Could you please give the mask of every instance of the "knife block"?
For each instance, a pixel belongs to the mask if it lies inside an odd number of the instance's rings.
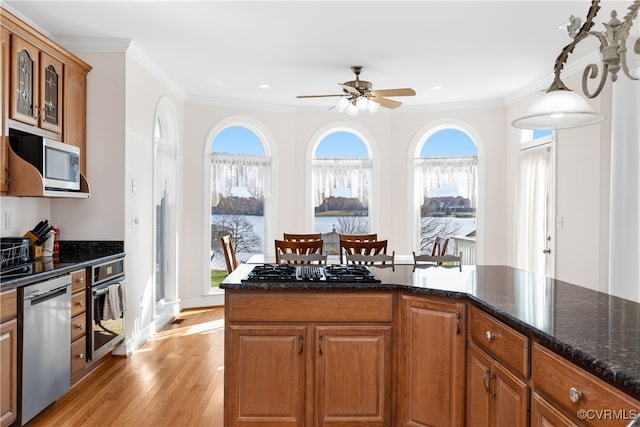
[[[44,247],[33,244],[31,245],[32,249],[32,259],[38,259],[42,257],[43,255],[43,248]]]

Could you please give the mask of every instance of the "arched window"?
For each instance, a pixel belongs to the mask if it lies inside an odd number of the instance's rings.
[[[155,209],[154,216],[155,228],[155,266],[154,277],[156,302],[177,300],[177,237],[177,211],[176,207],[177,165],[177,128],[174,114],[167,100],[163,98],[158,105],[154,126],[153,138],[154,144],[154,193],[153,198]]]
[[[442,240],[449,239],[446,250],[447,254],[463,252],[463,261],[467,264],[475,262],[475,249],[476,214],[478,185],[478,153],[476,145],[467,133],[455,128],[441,127],[426,137],[415,161],[415,178],[420,197],[420,215],[417,240],[419,253],[432,253],[435,247],[436,252],[443,249]],[[437,246],[439,237],[441,244]]]
[[[348,131],[335,131],[328,134],[321,139],[314,152],[312,160],[312,183],[314,214],[314,232],[328,233],[365,234],[369,229],[369,203],[371,191],[370,187],[372,164],[368,148],[360,136]]]
[[[220,131],[213,140],[211,146],[211,256],[212,286],[216,286],[226,274],[224,259],[219,238],[224,235],[231,235],[238,262],[247,260],[251,255],[264,252],[265,223],[264,218],[264,202],[265,190],[270,172],[270,159],[266,157],[263,143],[256,133],[244,126],[229,126]]]

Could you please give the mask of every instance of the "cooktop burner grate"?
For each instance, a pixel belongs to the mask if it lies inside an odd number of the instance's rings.
[[[332,265],[328,266],[312,265],[291,265],[287,264],[273,265],[264,264],[255,266],[242,281],[247,283],[266,282],[284,282],[307,281],[321,281],[351,283],[356,282],[379,283],[381,282],[370,269],[364,266],[346,265]]]

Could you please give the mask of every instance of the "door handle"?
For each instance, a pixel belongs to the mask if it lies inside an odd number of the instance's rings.
[[[543,249],[543,251],[541,251],[545,254],[547,254],[551,253],[551,249]]]

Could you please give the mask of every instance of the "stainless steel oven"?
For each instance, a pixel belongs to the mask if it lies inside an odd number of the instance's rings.
[[[90,288],[90,326],[88,340],[88,353],[90,359],[95,359],[114,348],[120,342],[124,339],[125,314],[125,280],[123,266],[125,260],[121,258],[100,264],[92,267],[92,282]]]

